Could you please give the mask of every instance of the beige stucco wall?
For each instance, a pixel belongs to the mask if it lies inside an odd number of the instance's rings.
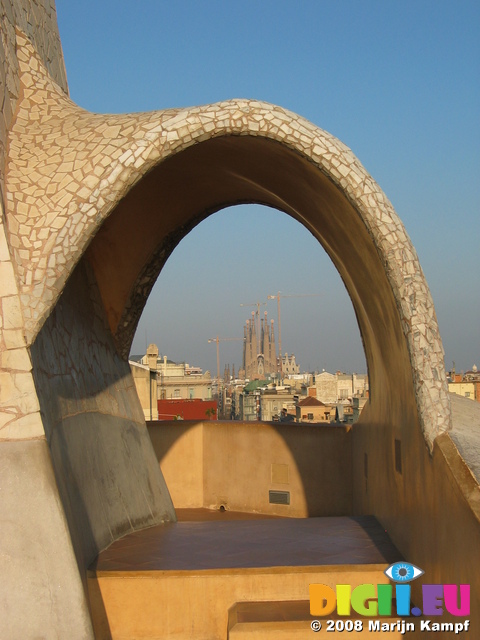
[[[203,507],[217,509],[221,506],[234,511],[254,512],[295,517],[346,515],[352,513],[351,432],[349,427],[327,427],[277,423],[273,424],[231,421],[194,423],[193,422],[149,423],[148,427],[153,446],[176,508],[191,507]],[[290,506],[269,504],[269,490],[290,492]]]
[[[156,576],[138,574],[131,580],[125,572],[102,575],[97,578],[89,577],[93,607],[99,620],[108,616],[112,635],[99,624],[97,640],[135,638],[139,640],[173,638],[177,640],[223,640],[227,638],[229,608],[237,603],[246,602],[251,595],[256,601],[270,601],[279,602],[292,600],[303,601],[308,598],[310,584],[326,584],[332,588],[337,584],[349,584],[354,588],[362,583],[385,584],[388,580],[382,571],[383,565],[375,565],[366,571],[360,571],[350,565],[337,566],[320,569],[316,567],[275,567],[259,569],[186,572],[158,572]],[[316,637],[306,624],[300,632],[291,621],[282,629],[260,628],[243,630],[228,637],[262,640],[273,638],[284,640],[297,640]],[[362,637],[356,633],[346,637]],[[141,610],[145,615],[138,615]]]
[[[476,400],[476,383],[472,382],[461,382],[459,383],[456,382],[448,384],[448,388],[450,393],[454,393],[461,396]]]
[[[353,426],[353,484],[355,513],[374,513],[405,558],[425,571],[425,576],[412,583],[412,601],[421,602],[420,584],[471,584],[471,636],[480,635],[480,578],[477,568],[480,561],[480,487],[447,433],[436,439],[432,456],[422,444],[421,435],[413,420],[393,433],[382,423],[364,422],[364,414],[368,412],[368,405],[362,414],[361,421]],[[395,471],[395,438],[401,442],[402,472]],[[449,620],[446,614],[441,621]],[[365,454],[369,460],[365,466]],[[367,478],[364,472],[367,465]]]
[[[188,421],[162,421],[158,423],[148,423],[148,430],[156,456],[159,462],[175,508],[196,508],[204,506],[203,490],[204,478],[204,436],[203,423],[192,423]]]
[[[480,633],[480,577],[477,571],[480,545],[480,488],[447,433],[437,439],[432,457],[421,443],[421,433],[413,428],[403,433],[401,474],[395,470],[394,448],[389,431],[382,426],[356,424],[348,431],[334,427],[313,427],[293,425],[268,425],[260,423],[173,423],[149,424],[153,445],[176,506],[219,508],[223,504],[229,509],[302,517],[308,515],[375,514],[405,558],[425,570],[425,578],[412,583],[414,602],[421,602],[421,583],[471,584],[471,616],[472,634]],[[292,507],[267,505],[269,489],[291,491]],[[275,473],[283,473],[288,465],[289,484],[272,483],[272,464],[282,465]],[[350,454],[354,463],[350,474]],[[406,445],[407,438],[418,439]],[[446,614],[441,621],[449,621]]]

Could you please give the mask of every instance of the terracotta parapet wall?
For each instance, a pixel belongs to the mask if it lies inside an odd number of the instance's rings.
[[[351,427],[231,421],[223,422],[159,421],[148,423],[149,434],[162,471],[176,508],[199,507],[280,515],[294,517],[348,515],[352,513]],[[269,504],[269,491],[289,493],[290,505]]]

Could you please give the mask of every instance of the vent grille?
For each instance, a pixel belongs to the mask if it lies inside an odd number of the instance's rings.
[[[275,504],[290,505],[290,492],[284,491],[269,491],[269,504]]]

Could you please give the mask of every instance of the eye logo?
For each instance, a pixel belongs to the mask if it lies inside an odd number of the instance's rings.
[[[424,574],[424,571],[414,565],[407,562],[397,562],[390,565],[384,572],[386,576],[395,582],[400,583],[407,583],[415,579]]]
[[[336,589],[324,584],[310,584],[310,613],[314,616],[328,616],[336,609],[338,616],[350,616],[352,608],[357,615],[371,617],[392,615],[392,605],[396,610],[396,615],[402,618],[412,616],[442,616],[445,610],[453,616],[470,616],[470,584],[421,584],[422,608],[412,606],[411,599],[412,587],[409,583],[424,574],[423,570],[413,564],[403,561],[399,561],[390,565],[384,572],[387,577],[397,584],[361,584],[354,587],[348,584],[337,584]],[[380,621],[369,621],[369,631],[393,631],[386,622],[380,627]],[[396,627],[403,634],[407,631],[415,631],[415,624],[402,621],[402,628]],[[468,629],[469,619],[462,623],[455,623],[455,633]],[[420,630],[444,630],[443,623],[436,623],[431,627],[422,625]],[[453,623],[448,622],[446,628],[453,630]]]

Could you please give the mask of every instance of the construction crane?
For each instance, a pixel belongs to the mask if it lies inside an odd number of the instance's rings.
[[[256,306],[257,308],[256,314],[257,318],[256,327],[256,332],[259,340],[260,338],[260,318],[259,314],[260,306],[267,305],[267,302],[256,302],[254,303],[240,303],[240,306]]]
[[[282,372],[282,360],[281,337],[281,325],[280,302],[280,298],[301,297],[314,297],[323,295],[319,293],[313,294],[282,294],[279,292],[275,295],[268,295],[266,300],[270,300],[277,299],[278,328],[278,335],[279,353],[280,375]]]
[[[217,384],[220,384],[220,370],[219,347],[219,342],[228,341],[235,341],[244,340],[244,338],[235,337],[233,338],[220,338],[217,334],[216,338],[208,339],[208,343],[212,343],[214,342],[216,343],[217,353]]]

